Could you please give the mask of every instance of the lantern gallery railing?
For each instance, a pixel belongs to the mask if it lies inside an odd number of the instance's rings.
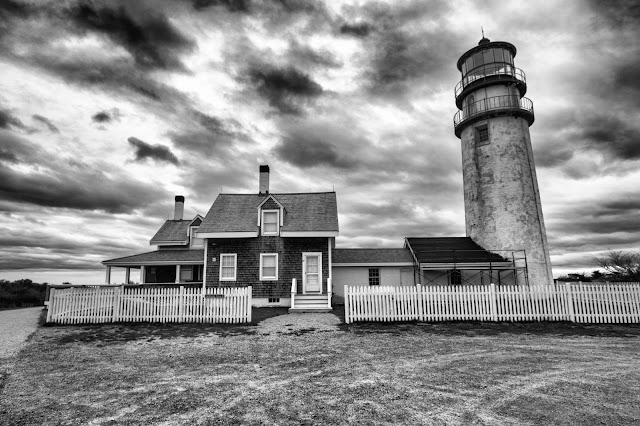
[[[461,94],[466,87],[473,83],[488,80],[503,79],[505,78],[518,80],[526,85],[526,79],[524,71],[520,69],[507,64],[498,63],[481,66],[473,70],[462,79],[456,86],[454,91],[456,98]]]
[[[530,99],[526,98],[520,98],[514,95],[505,95],[486,98],[469,104],[459,111],[454,116],[454,125],[457,131],[459,125],[463,124],[466,120],[471,119],[482,114],[493,111],[509,110],[524,113],[530,124],[533,123],[534,115],[533,105]]]

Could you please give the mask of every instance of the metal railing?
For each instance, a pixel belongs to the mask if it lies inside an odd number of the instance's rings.
[[[504,64],[497,65],[495,64],[491,64],[472,71],[473,74],[468,74],[456,85],[454,90],[456,99],[461,94],[465,87],[473,83],[489,79],[513,78],[526,84],[525,72],[518,68]]]
[[[498,110],[522,110],[528,112],[532,117],[534,113],[533,104],[531,100],[525,97],[520,99],[517,95],[503,95],[482,99],[466,106],[455,114],[453,119],[455,128],[457,126],[466,120],[489,111]]]

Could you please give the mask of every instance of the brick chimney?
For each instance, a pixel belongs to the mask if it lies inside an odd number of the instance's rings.
[[[185,199],[184,196],[183,196],[177,195],[179,196],[175,196],[174,220],[181,220],[183,219],[184,209],[184,203]]]
[[[267,165],[260,165],[259,170],[259,193],[261,194],[265,194],[269,193],[269,166]]]

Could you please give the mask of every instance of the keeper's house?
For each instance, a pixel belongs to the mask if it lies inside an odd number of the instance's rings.
[[[327,311],[334,304],[343,302],[345,285],[372,286],[399,286],[457,284],[480,284],[498,279],[515,281],[516,262],[485,250],[469,238],[406,238],[404,248],[366,249],[335,248],[335,239],[339,233],[336,192],[314,193],[269,193],[269,166],[260,166],[258,194],[219,194],[205,217],[198,215],[191,219],[183,219],[184,197],[176,196],[174,219],[165,222],[150,242],[158,250],[101,262],[107,267],[106,282],[110,284],[112,267],[126,268],[125,282],[130,283],[131,270],[140,270],[140,283],[165,284],[190,284],[203,286],[236,287],[253,286],[253,306],[291,306],[293,311]]]

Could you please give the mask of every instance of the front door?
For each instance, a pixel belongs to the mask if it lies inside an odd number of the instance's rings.
[[[321,293],[322,289],[322,253],[303,253],[303,293]]]

